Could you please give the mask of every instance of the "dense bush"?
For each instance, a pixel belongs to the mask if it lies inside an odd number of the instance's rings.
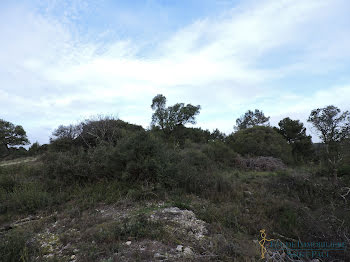
[[[80,148],[66,152],[49,152],[43,159],[45,163],[46,171],[47,176],[68,182],[79,181],[92,181],[105,178],[116,178],[123,181],[130,181],[167,182],[167,177],[171,169],[171,160],[172,154],[161,141],[145,131],[140,131],[131,134],[120,139],[117,144],[113,146],[107,143],[102,143],[95,147],[88,149]]]
[[[0,238],[0,257],[1,261],[12,262],[16,262],[21,261],[25,262],[34,261],[34,257],[39,254],[39,247],[35,245],[34,241],[30,241],[32,237],[32,233],[21,229],[16,229],[9,232],[10,233]]]
[[[237,157],[235,162],[237,167],[250,170],[261,171],[271,171],[280,170],[285,168],[284,164],[280,159],[272,157],[246,157],[248,158],[241,157]]]
[[[176,178],[176,187],[184,190],[188,193],[192,193],[206,197],[214,198],[218,192],[223,193],[222,196],[225,196],[234,194],[231,187],[232,185],[231,181],[228,181],[226,177],[219,173],[216,165],[214,161],[210,159],[207,155],[197,148],[189,148],[181,151],[179,155],[178,161],[176,167],[175,180]]]
[[[33,156],[41,154],[47,151],[48,149],[48,144],[45,144],[41,145],[37,142],[36,142],[34,143],[30,146],[30,147],[28,151],[28,155]]]
[[[37,209],[45,207],[50,204],[50,195],[43,188],[39,183],[35,183],[26,183],[14,188],[12,192],[8,194],[7,201],[5,201],[5,206],[6,204],[7,209],[30,213],[35,212]]]
[[[50,149],[53,151],[65,152],[73,149],[79,147],[89,148],[98,146],[100,144],[107,144],[115,146],[118,141],[129,134],[143,130],[141,126],[130,124],[119,119],[116,119],[112,117],[103,117],[101,116],[95,119],[88,119],[77,125],[60,126],[53,132],[53,136],[50,139]]]
[[[213,136],[208,130],[204,130],[200,128],[189,128],[182,126],[177,126],[169,133],[162,130],[158,127],[157,126],[153,126],[151,130],[151,134],[152,133],[157,137],[161,138],[165,142],[171,145],[175,145],[178,147],[182,148],[186,147],[187,142],[188,143],[195,143],[202,144],[206,143],[211,140]],[[217,136],[221,134],[215,133],[214,136]]]
[[[257,156],[270,156],[282,159],[286,163],[292,162],[292,157],[291,148],[282,136],[270,127],[258,126],[238,131],[235,133],[230,135],[227,140],[232,149],[242,155]]]
[[[339,177],[345,176],[350,177],[350,164],[342,164],[338,169],[338,176],[341,176]]]
[[[223,142],[219,140],[213,140],[215,141],[210,141],[208,144],[204,145],[202,150],[205,155],[211,160],[218,164],[222,167],[233,167],[235,164],[235,160],[238,156],[238,154],[231,149],[233,148],[231,148]]]
[[[157,138],[145,131],[137,132],[121,140],[117,145],[111,157],[110,166],[118,175],[122,180],[131,181],[165,182],[166,184],[172,172],[172,159],[175,153],[167,149],[165,145]]]

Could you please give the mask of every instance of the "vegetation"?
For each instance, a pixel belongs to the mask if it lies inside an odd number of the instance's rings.
[[[332,171],[335,184],[337,181],[337,170],[344,156],[343,155],[344,150],[342,148],[342,144],[344,146],[345,140],[349,139],[350,133],[350,113],[346,111],[342,113],[340,109],[332,105],[324,108],[319,108],[312,111],[308,120],[310,121],[319,133],[319,136],[325,146],[325,154],[327,161],[328,166]]]
[[[166,108],[166,97],[160,94],[153,98],[151,108],[156,111],[152,116],[152,126],[159,126],[164,132],[169,133],[175,129],[176,127],[183,126],[188,123],[195,124],[195,116],[199,114],[200,106],[194,106],[190,104],[184,105],[184,103],[177,103],[174,105]]]
[[[312,143],[311,136],[306,135],[306,129],[303,124],[303,123],[298,120],[293,120],[288,117],[282,120],[278,123],[279,127],[277,130],[287,141],[290,146],[291,144],[293,157],[295,162],[305,162],[306,160],[310,160],[312,153]]]
[[[291,163],[292,159],[292,152],[291,147],[283,137],[271,127],[260,126],[256,126],[251,128],[240,130],[233,134],[228,137],[228,143],[232,146],[233,150],[237,152],[242,155],[253,156],[270,156],[282,159],[285,163]]]
[[[250,128],[256,126],[262,126],[269,125],[268,122],[270,118],[271,117],[266,117],[263,112],[257,109],[255,109],[255,111],[248,110],[245,114],[236,120],[236,125],[235,129],[238,130],[240,130]]]
[[[29,140],[27,138],[26,133],[23,128],[23,127],[19,125],[15,125],[7,121],[0,119],[0,143],[2,148],[6,150],[5,154],[8,155],[10,151],[9,147],[10,147],[29,144]]]
[[[0,164],[0,261],[152,261],[157,260],[182,261],[255,261],[260,259],[259,246],[253,242],[259,239],[261,229],[266,229],[270,237],[284,241],[344,242],[349,246],[350,214],[347,207],[350,195],[350,157],[347,112],[342,114],[334,107],[313,111],[309,119],[316,127],[325,128],[333,121],[333,136],[320,130],[324,140],[317,150],[313,151],[310,136],[306,136],[306,129],[300,121],[287,118],[280,121],[278,127],[265,126],[268,119],[258,110],[254,111],[260,120],[250,122],[243,119],[244,127],[227,136],[217,129],[211,132],[200,128],[187,128],[186,123],[194,123],[201,107],[179,104],[165,108],[166,97],[159,95],[153,99],[152,107],[155,111],[152,117],[153,126],[149,130],[109,116],[85,120],[77,125],[59,126],[53,133],[49,145],[33,144],[25,154],[29,159],[18,159]],[[329,159],[335,147],[342,159],[337,166],[337,183],[329,183]],[[331,253],[334,259],[346,261],[350,258],[349,251]]]

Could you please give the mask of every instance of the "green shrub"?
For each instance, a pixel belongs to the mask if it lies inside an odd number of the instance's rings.
[[[5,192],[12,192],[15,186],[19,183],[16,179],[14,175],[8,174],[0,174],[0,190],[3,190]]]
[[[205,155],[212,161],[222,166],[226,166],[230,167],[234,166],[235,162],[236,157],[237,158],[238,154],[235,152],[227,145],[223,142],[219,140],[214,140],[205,145],[204,146],[202,150]]]
[[[345,164],[341,165],[338,169],[338,176],[340,177],[345,176],[350,177],[350,164]]]
[[[45,207],[50,204],[50,195],[44,190],[40,184],[32,182],[28,182],[14,187],[13,191],[8,193],[5,201],[2,208],[9,209],[18,212],[27,212],[29,213],[34,212],[38,209]]]
[[[251,128],[240,130],[235,133],[230,135],[227,140],[232,149],[240,154],[244,155],[257,156],[270,156],[282,159],[286,163],[291,163],[293,158],[292,157],[291,148],[282,136],[270,127],[260,126],[256,126]]]
[[[172,168],[172,162],[173,152],[170,152],[162,142],[158,139],[146,132],[138,132],[130,136],[120,140],[114,151],[110,161],[111,168],[118,174],[123,181],[128,181],[132,182],[139,181],[157,182],[168,183],[169,181]]]
[[[174,161],[170,160],[175,152],[168,150],[161,141],[145,131],[139,131],[122,138],[118,142],[115,147],[107,143],[101,143],[97,146],[86,150],[82,147],[65,152],[49,152],[43,159],[45,166],[45,172],[48,177],[64,181],[66,183],[81,181],[94,181],[106,178],[116,178],[122,181],[132,182],[139,181],[145,181],[153,183],[158,183],[171,184],[168,175],[171,174],[171,168]]]
[[[44,167],[44,172],[46,176],[52,179],[60,180],[64,183],[84,182],[113,176],[113,172],[109,167],[110,158],[114,148],[108,145],[100,144],[99,146],[86,150],[81,147],[65,152],[49,152],[43,157]]]
[[[26,231],[22,229],[15,229],[10,231],[7,235],[1,236],[0,241],[0,260],[8,262],[19,262],[17,261],[26,262],[33,261],[35,255],[39,254],[39,250],[35,243],[31,241],[32,236],[31,232]]]
[[[176,167],[175,180],[176,178],[176,186],[188,193],[192,193],[213,199],[220,195],[225,198],[233,196],[235,193],[232,188],[232,181],[222,173],[218,171],[216,164],[210,159],[200,149],[190,148],[181,151],[178,160]]]

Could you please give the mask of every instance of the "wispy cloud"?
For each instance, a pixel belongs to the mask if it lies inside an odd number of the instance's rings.
[[[220,15],[202,17],[174,32],[167,32],[160,41],[154,42],[154,36],[144,37],[141,41],[133,36],[115,37],[107,41],[103,34],[114,30],[106,25],[97,37],[86,34],[90,27],[80,28],[79,15],[82,9],[93,14],[94,7],[83,1],[76,1],[71,5],[61,7],[62,14],[56,16],[57,6],[51,5],[37,9],[27,5],[7,6],[0,14],[0,34],[3,40],[0,44],[0,75],[2,83],[0,100],[1,117],[24,125],[32,140],[47,141],[50,133],[57,125],[70,123],[91,115],[101,113],[114,113],[127,120],[147,126],[151,119],[150,101],[156,94],[162,93],[169,97],[169,104],[181,101],[202,105],[203,109],[197,125],[211,129],[217,127],[226,132],[232,131],[233,121],[248,109],[260,108],[270,115],[274,123],[287,115],[305,120],[310,110],[321,105],[334,104],[346,109],[350,109],[347,101],[350,79],[343,76],[343,71],[350,67],[350,23],[344,10],[349,9],[349,4],[343,0],[307,1],[284,0],[280,1],[245,1]],[[300,86],[291,88],[291,84],[300,82],[300,75],[306,82]],[[330,85],[315,86],[320,78]]]

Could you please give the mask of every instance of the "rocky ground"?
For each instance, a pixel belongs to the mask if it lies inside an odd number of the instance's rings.
[[[196,217],[193,211],[170,206],[163,202],[158,203],[149,202],[136,205],[131,205],[127,203],[120,203],[113,205],[101,205],[93,210],[88,210],[81,213],[75,209],[63,212],[56,212],[48,216],[31,216],[2,227],[2,232],[36,224],[36,233],[31,242],[39,246],[41,255],[37,257],[35,261],[69,261],[73,262],[84,261],[193,261],[215,261],[218,256],[215,252],[220,241],[228,242],[221,236],[210,233],[210,225]],[[256,242],[250,241],[251,247],[249,251],[254,257],[258,257],[259,250]],[[109,255],[113,250],[113,256]]]

